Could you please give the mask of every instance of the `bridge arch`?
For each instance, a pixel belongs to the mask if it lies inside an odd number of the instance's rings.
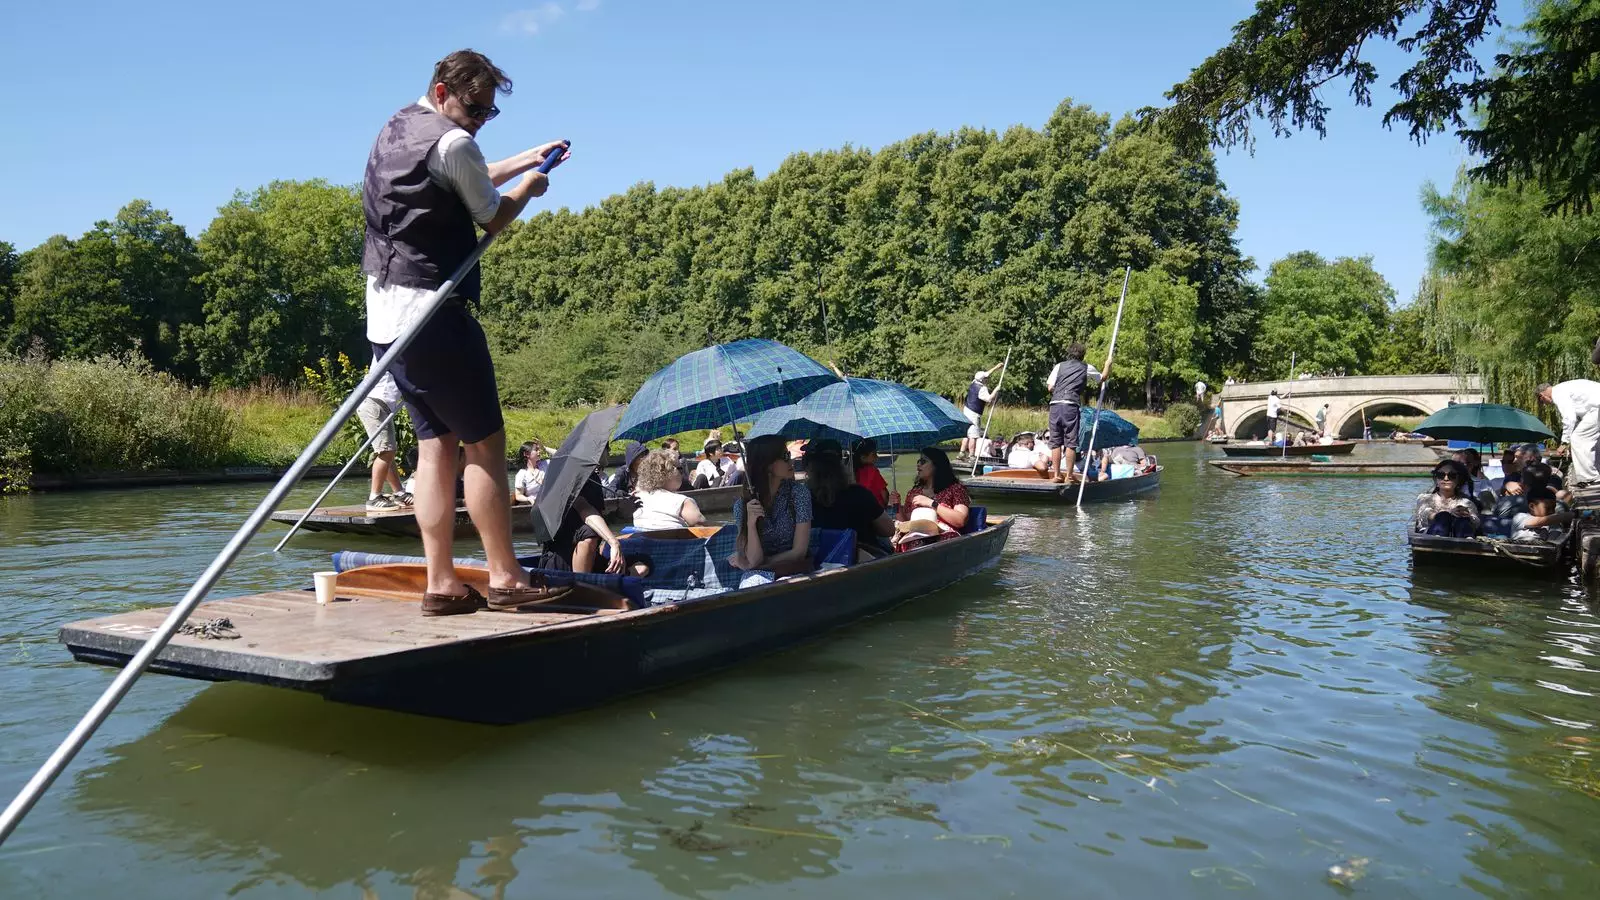
[[[1238,417],[1231,437],[1235,439],[1258,440],[1264,438],[1267,429],[1266,422],[1266,404],[1262,403],[1249,409]],[[1311,415],[1289,403],[1280,403],[1279,418],[1292,425],[1314,432],[1316,429]]]
[[[1398,397],[1376,397],[1364,401],[1351,409],[1336,429],[1335,434],[1341,438],[1360,438],[1363,434],[1363,414],[1368,422],[1385,414],[1402,413],[1408,415],[1416,415],[1427,416],[1438,410],[1432,404],[1408,398]]]

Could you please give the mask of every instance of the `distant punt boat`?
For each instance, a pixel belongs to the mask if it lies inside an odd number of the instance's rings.
[[[1434,468],[1435,462],[1401,461],[1397,462],[1333,460],[1325,461],[1305,457],[1283,460],[1272,458],[1230,459],[1207,459],[1207,464],[1230,474],[1242,476],[1271,476],[1396,477],[1425,476]]]
[[[1313,444],[1285,447],[1268,445],[1264,443],[1238,444],[1229,443],[1223,446],[1223,452],[1230,457],[1258,457],[1279,456],[1302,457],[1317,455],[1339,455],[1350,454],[1356,446],[1356,441],[1336,441],[1330,444]]]
[[[975,498],[982,498],[1069,504],[1076,504],[1079,493],[1079,484],[1075,482],[1059,483],[1042,478],[1034,469],[1001,469],[963,480],[968,493]],[[1158,488],[1163,467],[1158,465],[1154,471],[1133,477],[1088,482],[1083,489],[1083,502],[1088,503],[1128,499]]]

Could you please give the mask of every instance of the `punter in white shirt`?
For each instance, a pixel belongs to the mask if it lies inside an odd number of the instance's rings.
[[[1566,482],[1569,488],[1600,480],[1600,475],[1597,471],[1596,448],[1600,440],[1600,382],[1578,379],[1552,385],[1547,383],[1537,386],[1537,397],[1543,403],[1556,405],[1562,420],[1561,443],[1569,447],[1570,459]]]

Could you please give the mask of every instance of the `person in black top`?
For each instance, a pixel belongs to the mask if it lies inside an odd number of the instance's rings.
[[[806,483],[812,495],[812,527],[855,531],[857,535],[857,561],[889,554],[884,542],[894,531],[893,520],[885,514],[885,508],[868,489],[849,480],[843,458],[842,446],[835,440],[812,440],[805,448]]]
[[[606,524],[603,514],[605,506],[604,489],[599,478],[600,468],[596,469],[582,486],[565,513],[560,526],[551,540],[542,546],[542,555],[538,568],[560,571],[593,572],[600,564],[599,544],[604,541],[610,550],[604,571],[616,575],[624,570],[624,558],[619,540]]]

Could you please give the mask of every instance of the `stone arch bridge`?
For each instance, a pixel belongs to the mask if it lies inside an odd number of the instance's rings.
[[[1224,386],[1221,396],[1224,433],[1235,439],[1260,439],[1266,432],[1266,404],[1269,391],[1277,389],[1280,399],[1280,416],[1296,426],[1313,430],[1316,410],[1328,403],[1327,427],[1337,438],[1361,438],[1364,420],[1387,415],[1424,416],[1445,408],[1450,402],[1484,402],[1479,376],[1432,375],[1334,377],[1272,382],[1243,383]]]

